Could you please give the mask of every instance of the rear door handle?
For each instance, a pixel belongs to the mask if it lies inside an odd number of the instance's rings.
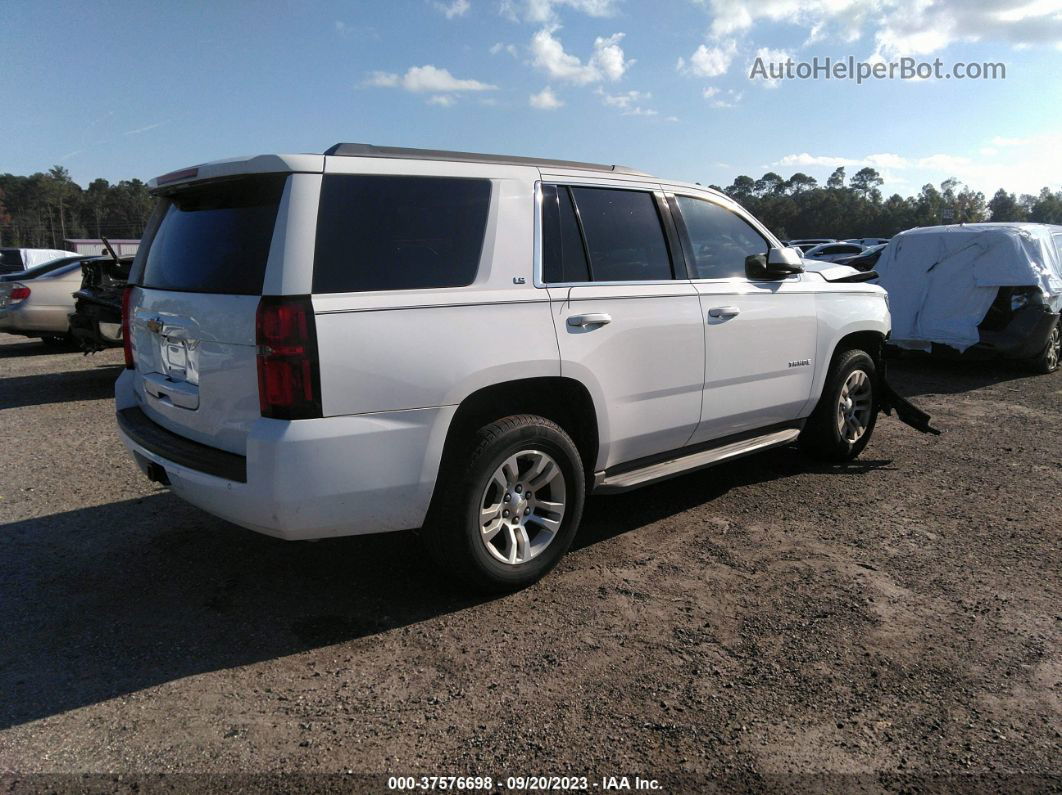
[[[708,314],[710,318],[726,318],[736,316],[740,314],[740,308],[736,306],[725,306],[719,307],[710,308]]]
[[[606,313],[590,313],[586,314],[569,316],[567,319],[567,324],[572,327],[584,327],[596,325],[604,325],[609,323],[613,320],[610,315]]]

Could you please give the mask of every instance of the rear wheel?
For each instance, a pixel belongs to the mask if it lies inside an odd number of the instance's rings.
[[[428,549],[441,566],[477,589],[492,592],[511,591],[530,585],[554,567],[570,546],[581,518],[585,492],[585,480],[579,452],[566,432],[548,419],[531,415],[517,415],[494,422],[478,430],[471,453],[448,464],[440,478],[431,517],[423,532]]]
[[[877,372],[873,359],[863,350],[853,349],[839,353],[829,371],[819,403],[803,429],[799,441],[801,449],[812,456],[824,460],[842,462],[855,458],[868,444],[875,425],[878,412]]]
[[[1062,356],[1062,331],[1060,327],[1062,321],[1056,321],[1048,338],[1047,344],[1039,356],[1032,360],[1031,364],[1035,371],[1042,374],[1049,374],[1058,370]]]

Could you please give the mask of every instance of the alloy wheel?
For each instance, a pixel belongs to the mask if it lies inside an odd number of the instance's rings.
[[[479,504],[479,537],[487,552],[499,562],[513,566],[525,563],[540,555],[558,535],[565,514],[566,490],[563,472],[555,460],[546,452],[539,450],[524,450],[508,457],[495,471],[488,481]]]
[[[871,418],[873,387],[870,377],[865,371],[858,369],[850,373],[842,388],[837,407],[837,428],[842,439],[849,443],[855,443],[865,434]]]

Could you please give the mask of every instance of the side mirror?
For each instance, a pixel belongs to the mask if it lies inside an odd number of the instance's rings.
[[[798,250],[791,248],[771,248],[767,254],[758,254],[747,257],[745,262],[747,278],[754,280],[781,280],[792,274],[804,272],[803,260]]]

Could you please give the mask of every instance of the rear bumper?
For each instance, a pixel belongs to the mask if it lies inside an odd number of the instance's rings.
[[[116,384],[120,437],[146,475],[151,463],[162,467],[173,491],[190,503],[225,520],[268,535],[294,540],[393,531],[422,526],[432,495],[446,431],[456,407],[447,407],[296,421],[261,419],[254,423],[248,437],[245,458],[202,446],[166,431],[141,414],[147,426],[130,422],[136,402],[131,387],[131,371],[125,371]],[[241,462],[245,480],[239,480]]]
[[[1018,310],[1004,329],[996,331],[982,330],[980,334],[981,342],[973,348],[987,354],[1017,359],[1026,359],[1036,357],[1044,350],[1052,329],[1059,319],[1059,313],[1049,311],[1046,307],[1033,306]]]
[[[970,360],[1005,358],[1018,360],[1035,358],[1044,350],[1051,331],[1060,316],[1058,312],[1051,312],[1047,307],[1035,306],[1016,311],[1005,327],[997,330],[981,329],[979,333],[980,341],[961,353],[950,346],[938,343],[930,343],[932,353],[943,358]]]

